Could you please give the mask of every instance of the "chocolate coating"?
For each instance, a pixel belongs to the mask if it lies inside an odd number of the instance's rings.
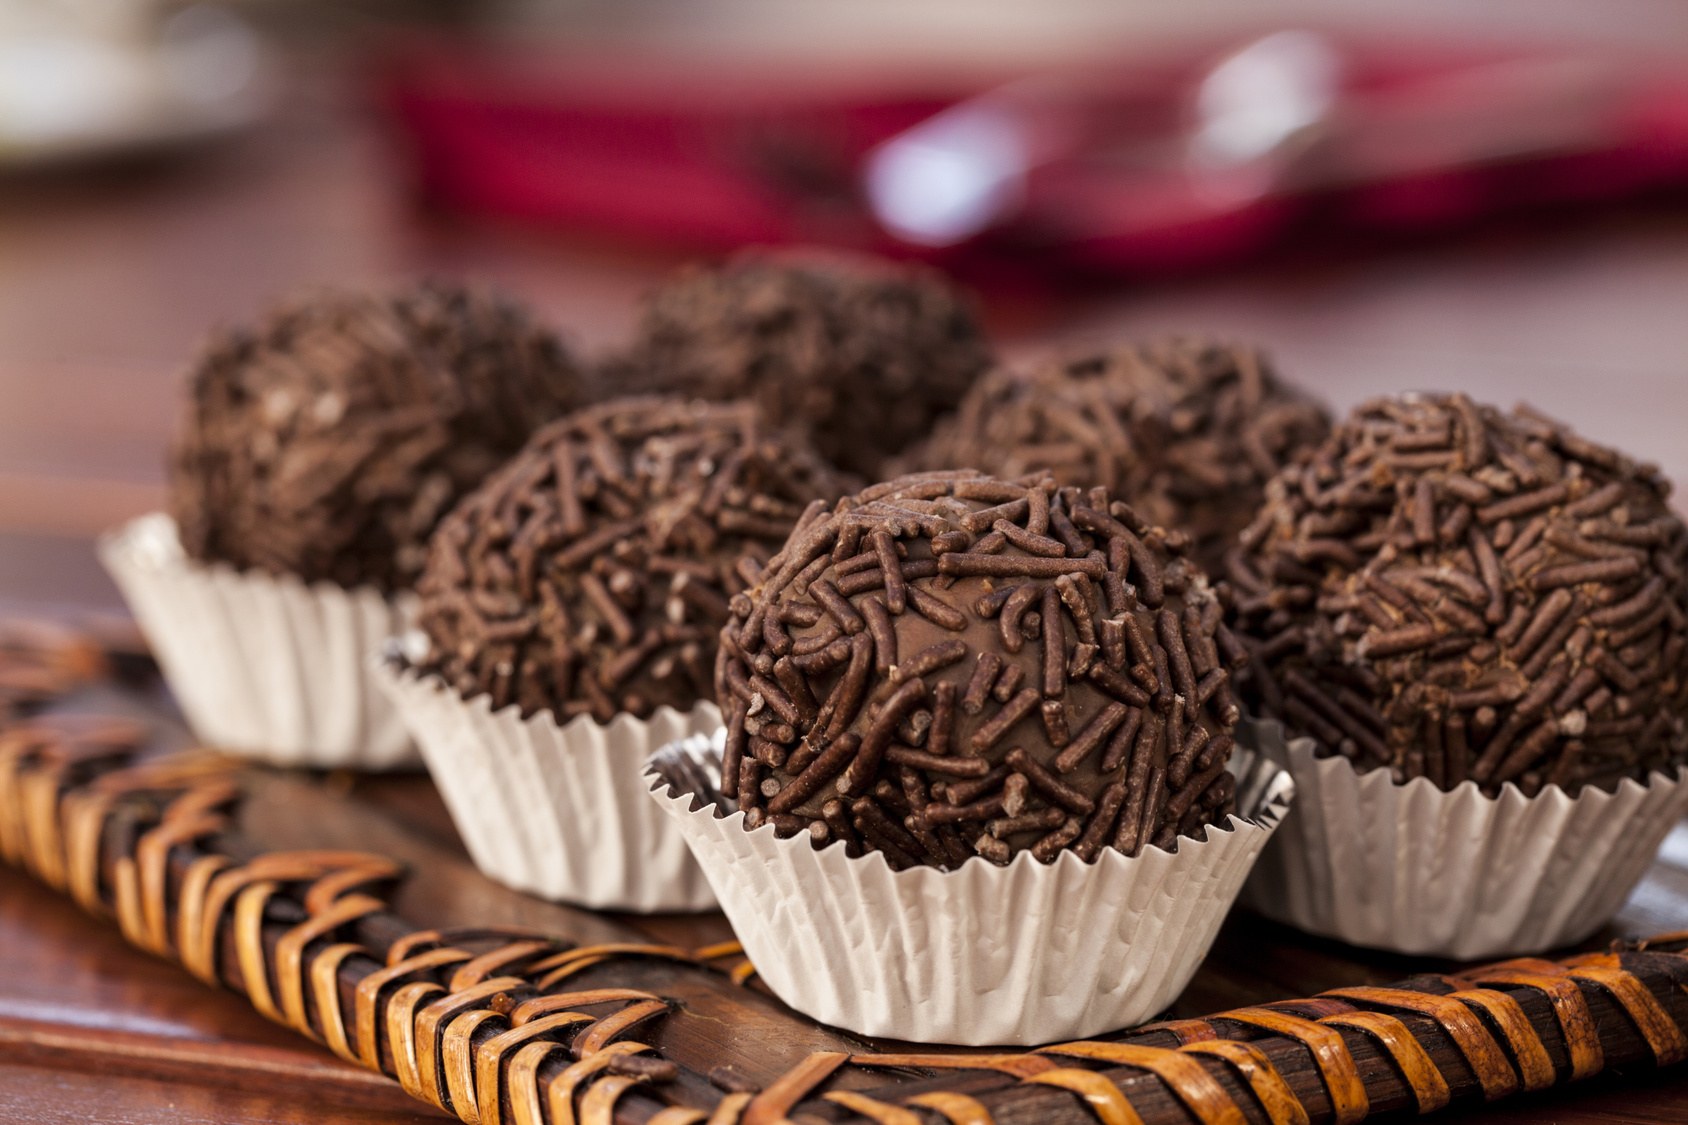
[[[1510,416],[1459,395],[1410,395],[1366,403],[1338,427],[1307,468],[1280,473],[1227,565],[1232,625],[1244,638],[1242,692],[1251,705],[1366,770],[1386,765],[1399,782],[1423,776],[1447,790],[1470,778],[1491,794],[1510,781],[1531,796],[1550,783],[1575,794],[1586,784],[1607,788],[1688,761],[1684,717],[1688,643],[1688,531],[1666,504],[1670,486],[1658,473],[1522,407]]]
[[[914,468],[971,467],[1008,477],[1048,468],[1062,485],[1105,485],[1158,525],[1181,529],[1195,538],[1195,557],[1210,571],[1218,566],[1236,533],[1246,526],[1263,500],[1265,483],[1283,467],[1305,457],[1329,433],[1329,417],[1317,402],[1278,379],[1258,351],[1195,340],[1172,338],[1052,361],[1025,375],[997,369],[975,383],[956,414],[941,421],[930,439],[907,458]]]
[[[646,304],[633,347],[611,370],[635,389],[719,400],[754,398],[772,421],[810,439],[821,454],[847,470],[875,477],[885,458],[926,435],[940,413],[954,408],[970,384],[990,364],[991,354],[971,304],[934,270],[837,255],[799,261],[745,255],[718,269],[692,268],[653,295]]]
[[[518,702],[524,716],[551,709],[560,723],[585,712],[606,723],[621,710],[643,718],[664,703],[682,711],[711,697],[716,636],[734,598],[808,507],[824,509],[848,484],[802,444],[767,428],[752,403],[716,404],[653,397],[617,400],[581,410],[542,428],[519,454],[455,508],[439,526],[419,588],[422,626],[432,646],[421,668],[441,675],[466,698],[489,692],[495,708]]]
[[[197,559],[390,592],[411,586],[424,566],[427,536],[451,505],[518,449],[537,425],[577,405],[583,397],[579,372],[553,335],[534,326],[522,309],[475,289],[427,284],[389,295],[353,292],[324,293],[278,307],[255,329],[229,332],[212,341],[192,375],[187,415],[172,452],[170,506],[188,555]]]
[[[923,864],[954,869],[975,853],[1004,865],[1021,849],[1048,863],[1068,848],[1088,862],[1105,845],[1133,855],[1148,844],[1167,848],[1232,811],[1235,782],[1225,769],[1237,710],[1212,644],[1221,609],[1181,537],[1151,526],[1102,490],[1059,489],[1047,473],[1010,483],[966,470],[912,475],[874,486],[798,527],[749,598],[736,599],[717,660],[716,689],[729,722],[722,787],[747,813],[747,828],[771,820],[782,836],[806,830],[814,843],[881,851],[894,868]]]

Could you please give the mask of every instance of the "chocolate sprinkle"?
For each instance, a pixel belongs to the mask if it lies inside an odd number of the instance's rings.
[[[536,426],[580,404],[585,397],[577,369],[554,336],[535,327],[522,309],[478,290],[431,284],[389,295],[327,292],[278,307],[255,329],[229,332],[212,341],[192,372],[187,415],[172,452],[170,507],[190,557],[351,587],[367,583],[386,593],[412,586],[424,566],[427,536],[455,502],[519,449]]]
[[[956,867],[975,854],[1003,864],[1022,850],[1047,863],[1069,848],[1088,862],[1106,845],[1134,854],[1153,840],[1170,849],[1180,833],[1222,823],[1234,806],[1229,789],[1217,788],[1237,713],[1224,670],[1210,667],[1221,612],[1204,574],[1159,528],[1138,522],[1139,537],[1113,519],[1107,490],[1060,489],[1048,473],[1007,481],[961,471],[903,477],[846,500],[796,533],[723,628],[717,690],[729,717],[728,771],[741,759],[765,769],[773,798],[733,780],[748,827],[775,815],[828,826],[810,839],[879,851],[892,866]],[[779,685],[763,683],[756,669],[767,644],[761,622],[788,621],[794,649],[814,635],[838,638],[855,622],[849,665],[788,662]],[[796,751],[781,764],[737,748],[733,732],[785,707]],[[1155,688],[1165,691],[1165,715],[1151,710],[1151,696],[1125,671],[1129,634],[1147,655],[1163,650],[1147,638],[1176,639],[1174,658]],[[878,571],[903,574],[903,612],[893,610],[881,585],[858,589],[843,580]],[[1079,554],[1038,541],[1036,527],[1065,523]],[[1081,527],[1132,534],[1139,546],[1115,551]],[[1163,586],[1159,607],[1145,605],[1138,586],[1151,572]],[[1093,580],[1115,578],[1123,606],[1106,606]],[[817,559],[825,564],[803,591],[792,578]],[[875,567],[856,562],[862,551],[834,549],[846,537],[875,556]],[[999,554],[979,553],[977,539],[994,533],[1004,540]],[[931,519],[917,525],[891,513],[907,509]],[[1103,631],[1119,639],[1106,652],[1094,641]],[[1173,784],[1167,766],[1179,754],[1184,767]],[[1195,661],[1219,680],[1197,684]],[[802,699],[825,700],[811,715]]]
[[[875,477],[886,458],[925,436],[940,413],[951,410],[992,358],[971,304],[934,271],[869,259],[840,256],[789,259],[744,255],[721,268],[688,270],[648,300],[630,352],[610,365],[610,375],[632,388],[721,400],[752,397],[772,421],[808,437],[822,454],[847,469]]]
[[[1342,753],[1361,771],[1386,766],[1401,783],[1422,776],[1447,790],[1469,778],[1491,795],[1509,781],[1531,796],[1552,783],[1575,795],[1585,784],[1612,790],[1625,776],[1640,781],[1688,761],[1688,580],[1688,530],[1666,504],[1670,487],[1653,466],[1642,466],[1520,406],[1511,416],[1460,395],[1404,395],[1358,407],[1304,467],[1286,469],[1269,484],[1267,501],[1228,559],[1222,593],[1231,601],[1231,624],[1249,655],[1238,682],[1249,703],[1319,743],[1320,754]]]
[[[788,572],[776,548],[793,529],[815,521],[845,488],[839,476],[795,441],[766,428],[752,403],[714,404],[634,397],[578,411],[540,430],[522,452],[454,510],[439,526],[419,589],[422,625],[432,645],[422,670],[438,673],[466,698],[489,692],[495,709],[516,702],[525,716],[550,709],[560,723],[585,712],[606,723],[619,711],[645,717],[664,703],[682,711],[714,696],[717,635],[733,604],[749,605],[737,559],[758,559],[761,574]],[[788,732],[824,710],[807,691],[806,664],[836,668],[846,657],[827,648],[801,654],[790,629],[807,638],[839,629],[814,605],[784,615],[757,613],[753,634],[741,639],[754,661],[734,662],[733,692],[757,707],[736,712],[729,755],[744,753],[744,738],[785,747],[795,740]],[[568,512],[579,513],[576,534],[564,530]],[[769,765],[784,749],[759,756]]]
[[[1196,559],[1213,571],[1233,536],[1247,524],[1263,498],[1265,485],[1283,466],[1301,461],[1329,432],[1329,419],[1317,403],[1279,381],[1257,351],[1175,338],[1046,364],[1027,375],[997,370],[975,382],[956,414],[940,421],[932,438],[901,459],[912,468],[970,467],[1008,477],[1048,468],[1062,485],[1105,485],[1150,521],[1194,536]],[[1060,538],[1058,517],[1047,531],[1035,525],[1025,533]]]

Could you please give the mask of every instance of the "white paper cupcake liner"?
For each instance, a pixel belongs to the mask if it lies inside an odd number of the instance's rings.
[[[1105,847],[1091,865],[1066,850],[1049,866],[1022,852],[1003,868],[976,857],[951,873],[923,867],[895,873],[877,852],[851,860],[839,844],[815,851],[804,834],[780,841],[770,824],[745,832],[742,816],[718,795],[722,731],[666,747],[652,760],[651,795],[682,829],[758,974],[789,1006],[827,1024],[870,1035],[966,1045],[1029,1044],[1086,1036],[1139,1023],[1161,1011],[1181,992],[1206,954],[1249,870],[1294,795],[1289,775],[1263,756],[1241,749],[1231,762],[1239,777],[1238,807],[1251,819],[1232,817],[1227,830],[1210,830],[1205,840],[1180,839],[1176,855],[1151,847],[1134,859]],[[696,800],[679,779],[700,774],[711,784]],[[1252,732],[1238,730],[1239,741],[1252,744]]]
[[[465,701],[438,676],[403,670],[392,659],[377,661],[376,674],[408,725],[474,862],[484,874],[518,890],[594,908],[645,912],[713,910],[717,903],[680,830],[649,801],[641,771],[652,752],[665,743],[721,728],[721,715],[713,703],[701,702],[685,714],[660,706],[647,721],[622,713],[605,726],[582,714],[560,728],[549,710],[524,720],[515,704],[494,712],[488,694]]]
[[[283,765],[374,770],[416,766],[419,758],[402,723],[367,671],[367,656],[414,617],[413,598],[387,599],[370,587],[351,589],[194,562],[185,555],[171,517],[156,512],[139,518],[100,539],[99,558],[123,593],[195,735],[211,746]]]
[[[1485,797],[1471,781],[1445,793],[1423,777],[1398,786],[1384,768],[1358,775],[1345,757],[1315,758],[1312,740],[1299,739],[1267,749],[1287,767],[1298,790],[1294,809],[1261,858],[1241,897],[1243,903],[1275,920],[1361,946],[1465,960],[1527,954],[1574,944],[1598,931],[1620,908],[1672,827],[1688,812],[1688,784],[1655,771],[1646,787],[1627,779],[1612,794],[1588,786],[1574,800],[1555,786],[1530,799],[1509,783],[1497,798]]]

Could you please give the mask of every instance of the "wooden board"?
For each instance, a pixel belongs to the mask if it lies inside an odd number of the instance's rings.
[[[180,970],[128,947],[114,930],[13,870],[0,867],[0,1115],[56,1119],[235,1121],[336,1119],[377,1122],[441,1118],[402,1093],[392,1082],[341,1061],[257,1016],[243,997],[210,989]],[[411,871],[391,899],[394,914],[419,928],[510,923],[563,933],[580,942],[647,940],[693,948],[731,938],[718,914],[657,916],[605,915],[542,902],[504,888],[473,871],[432,784],[423,776],[364,777],[263,771],[253,777],[232,836],[254,851],[331,847],[374,852],[403,861]],[[1363,951],[1314,939],[1240,911],[1228,921],[1210,957],[1170,1013],[1179,1019],[1360,984],[1381,984],[1453,965]],[[723,1005],[718,991],[658,972],[662,993],[680,998],[689,1018],[668,1020],[652,1043],[669,1054],[729,1062],[749,1080],[763,1086],[814,1051],[899,1051],[908,1045],[868,1040],[819,1027],[788,1011],[755,983]],[[1550,1106],[1557,1122],[1679,1120],[1688,1115],[1688,1076],[1667,1073],[1603,1080],[1462,1114],[1459,1121],[1526,1121]],[[1666,848],[1611,929],[1588,944],[1598,949],[1614,938],[1688,927],[1688,869],[1685,827]],[[102,689],[78,708],[157,714],[156,699]],[[873,1088],[883,1079],[847,1074],[843,1088]]]

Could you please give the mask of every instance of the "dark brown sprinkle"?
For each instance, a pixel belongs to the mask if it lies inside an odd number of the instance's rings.
[[[1008,542],[1035,555],[1057,558],[1067,555],[1067,547],[1060,541],[1041,534],[1034,533],[1007,519],[998,519],[991,525],[995,531],[1003,535]]]
[[[917,458],[921,464],[971,464],[1008,475],[1034,468],[1051,468],[1062,483],[1104,483],[1142,508],[1149,522],[1192,530],[1203,564],[1216,569],[1225,545],[1251,520],[1267,481],[1286,465],[1302,463],[1329,429],[1328,419],[1315,403],[1279,383],[1256,351],[1170,338],[1153,344],[1053,362],[1028,375],[991,372],[977,382],[954,419],[943,424]]]
[[[830,565],[836,576],[842,577],[870,570],[881,569],[882,559],[876,551],[868,550]],[[823,564],[821,572],[827,568]]]
[[[1145,839],[1155,828],[1154,814],[1158,813],[1158,803],[1151,807],[1155,799],[1154,791],[1164,786],[1165,776],[1162,747],[1165,727],[1159,717],[1149,714],[1138,731],[1127,774],[1127,794],[1114,843],[1115,848],[1129,855],[1136,855]]]
[[[1000,633],[1004,647],[1010,653],[1019,653],[1025,640],[1021,627],[1021,619],[1026,610],[1043,595],[1041,588],[1035,584],[1015,586],[1001,608],[998,618]]]
[[[947,553],[937,560],[938,573],[959,577],[974,576],[1054,578],[1067,573],[1081,573],[1099,579],[1107,567],[1103,561],[1086,558],[1047,558],[1039,556],[982,554],[973,551]]]
[[[964,805],[978,800],[986,794],[1002,789],[1006,781],[1010,779],[1011,772],[1006,765],[999,764],[993,767],[984,777],[974,780],[947,783],[944,792],[944,800],[951,805]]]
[[[1034,843],[1029,850],[1035,859],[1041,863],[1052,863],[1062,850],[1074,844],[1079,839],[1085,822],[1079,817],[1068,817],[1062,825]]]
[[[1126,763],[1144,719],[1145,710],[1135,707],[1129,707],[1124,720],[1110,738],[1104,751],[1100,769],[1107,774],[1112,774]]]
[[[835,626],[829,640],[825,633],[820,638],[826,642],[823,648],[811,653],[802,652],[803,641],[795,643],[791,662],[811,678],[821,676],[847,661],[851,650],[850,642],[838,635]]]
[[[762,798],[760,790],[763,764],[754,758],[746,757],[740,763],[737,799],[739,806],[742,810],[764,812],[760,807]],[[760,824],[762,818],[758,817],[755,823]]]
[[[894,764],[911,767],[942,775],[966,778],[981,778],[990,771],[989,763],[983,758],[942,756],[915,749],[895,745],[886,750],[886,759]]]
[[[835,584],[839,593],[846,598],[870,590],[885,588],[886,582],[885,571],[879,568],[873,568],[840,577]],[[938,562],[932,559],[923,559],[902,565],[892,572],[893,582],[931,577],[938,573]]]
[[[894,736],[898,722],[924,700],[928,690],[923,680],[913,679],[902,684],[881,707],[863,737],[860,749],[839,780],[839,792],[845,796],[855,795],[867,788],[878,768],[879,763]]]
[[[898,662],[898,645],[896,633],[891,622],[890,614],[884,602],[877,597],[869,596],[860,603],[860,611],[867,622],[869,634],[873,639],[876,656],[876,673],[882,676],[889,675]]]
[[[1003,810],[1003,799],[1001,794],[996,794],[968,804],[959,806],[945,802],[935,802],[926,808],[925,814],[929,822],[934,824],[983,823],[997,817]]]
[[[1020,586],[1007,586],[980,597],[974,604],[974,611],[977,616],[987,619],[995,618],[1002,610],[1008,600]]]
[[[999,864],[1023,847],[1045,861],[1087,838],[1083,859],[1113,840],[1128,793],[1129,760],[1150,705],[1171,711],[1175,691],[1183,705],[1154,726],[1159,785],[1165,788],[1165,738],[1203,772],[1237,713],[1218,641],[1222,610],[1188,564],[1174,556],[1188,545],[1100,491],[1056,490],[1036,477],[997,489],[985,478],[962,474],[877,487],[826,512],[811,504],[790,544],[766,562],[759,585],[729,604],[717,679],[743,725],[738,789],[751,822],[766,820],[791,838],[806,830],[813,845],[855,840],[900,869],[917,863],[953,868],[975,853]],[[1000,554],[988,554],[949,531],[986,504],[957,492],[987,494],[998,510],[984,526],[1003,540]],[[1196,830],[1218,817],[1226,802],[1201,796],[1169,828]],[[1001,838],[977,826],[1036,814],[1042,823]],[[1148,610],[1120,570],[1159,590],[1164,615]],[[890,612],[887,570],[902,574],[903,615]],[[1074,510],[1090,512],[1097,545],[1067,517]],[[1141,799],[1139,814],[1167,807],[1170,791]],[[1132,847],[1169,827],[1157,819],[1128,841]],[[1038,645],[1037,660],[1014,659],[1028,640]],[[945,535],[952,550],[932,551],[932,538]],[[1100,818],[1092,815],[1103,793],[1113,794]],[[1034,539],[1046,531],[1064,557]],[[978,573],[969,556],[1004,574]],[[830,787],[841,800],[828,814]],[[1036,709],[1042,722],[1020,728]],[[1170,628],[1164,644],[1149,639]]]
[[[1065,703],[1060,699],[1044,700],[1040,706],[1042,719],[1048,744],[1053,748],[1060,749],[1066,746],[1071,736],[1067,722]]]
[[[1665,504],[1667,488],[1655,470],[1591,444],[1535,414],[1508,416],[1459,396],[1409,396],[1362,406],[1315,457],[1313,463],[1352,466],[1352,482],[1308,487],[1304,474],[1285,475],[1226,568],[1232,584],[1230,625],[1251,634],[1256,655],[1239,677],[1251,703],[1360,765],[1387,765],[1399,781],[1422,775],[1450,790],[1469,777],[1491,794],[1510,781],[1535,794],[1546,783],[1576,790],[1596,777],[1606,786],[1688,761],[1688,731],[1676,719],[1688,709],[1688,583],[1679,561],[1688,555],[1688,532]],[[1379,478],[1377,449],[1403,450],[1427,431],[1446,432],[1446,464],[1434,466],[1415,449],[1386,458],[1388,476]],[[1309,545],[1323,537],[1346,543],[1352,557]],[[1617,765],[1592,773],[1580,764],[1592,754]],[[1323,572],[1296,574],[1284,559],[1299,566],[1317,556]],[[1222,656],[1231,645],[1215,631]],[[1185,772],[1174,757],[1172,781]]]
[[[856,858],[863,854],[864,850],[847,810],[841,800],[836,798],[826,801],[822,808],[822,821],[830,831],[833,840],[844,844],[847,857]]]
[[[1169,670],[1167,655],[1163,647],[1158,644],[1152,644],[1151,651],[1154,663],[1153,670],[1157,689],[1152,698],[1152,704],[1156,710],[1165,711],[1173,706],[1175,695]]]
[[[1046,831],[1066,823],[1070,815],[1059,808],[1050,807],[998,818],[987,824],[987,830],[991,836],[1001,839],[1029,831]]]
[[[1114,699],[1135,707],[1148,707],[1151,703],[1151,694],[1116,672],[1105,663],[1091,665],[1087,673],[1087,678]]]
[[[868,538],[880,563],[885,591],[885,605],[891,614],[902,614],[906,605],[906,589],[901,564],[890,535],[881,527],[870,532]]]
[[[959,611],[943,600],[918,587],[909,587],[907,591],[908,603],[922,616],[943,628],[958,632],[964,630],[967,625],[967,618]]]
[[[969,715],[977,715],[982,711],[990,691],[1003,667],[1002,659],[994,652],[987,650],[980,653],[968,683],[961,705],[963,712]]]
[[[926,434],[939,414],[950,409],[992,360],[988,346],[968,301],[933,271],[883,262],[791,261],[744,255],[719,268],[692,268],[649,298],[631,348],[611,363],[606,377],[635,387],[715,400],[754,399],[777,425],[804,435],[830,460],[871,477],[878,475],[884,461]]]
[[[478,289],[431,283],[389,294],[323,293],[275,308],[258,328],[227,333],[209,343],[192,373],[188,416],[172,450],[170,508],[190,557],[351,587],[370,584],[386,593],[413,587],[428,557],[427,540],[443,516],[521,446],[536,427],[584,401],[583,379],[554,336],[533,326],[525,310]],[[512,570],[531,583],[534,556],[564,536],[569,509],[547,488]],[[516,474],[497,474],[513,490],[527,492],[534,474],[531,466]],[[459,553],[454,564],[466,571],[477,564]]]
[[[1076,789],[1063,783],[1053,774],[1040,765],[1023,748],[1015,747],[1009,751],[1004,760],[1010,769],[1026,777],[1029,783],[1048,799],[1076,813],[1090,813],[1094,808],[1094,801]]]
[[[770,813],[781,814],[795,810],[816,795],[852,761],[859,749],[861,740],[857,735],[848,732],[837,739],[816,757],[769,802],[768,809]]]
[[[1610,583],[1632,578],[1641,573],[1641,561],[1631,556],[1569,564],[1540,570],[1530,575],[1528,582],[1530,588],[1538,592],[1562,587],[1591,583]]]
[[[860,797],[850,804],[851,823],[864,840],[873,844],[874,849],[882,853],[895,869],[909,868],[920,865],[920,857],[926,853],[920,842],[901,825],[897,824],[872,797]]]
[[[1006,704],[1015,695],[1024,679],[1024,668],[1017,664],[1010,664],[1005,666],[992,690],[992,696],[1000,703]]]
[[[1098,749],[1120,724],[1124,722],[1129,709],[1124,705],[1116,702],[1109,704],[1093,718],[1055,759],[1055,768],[1060,773],[1070,773],[1086,758]]]
[[[1030,496],[1024,487],[989,477],[979,477],[972,479],[960,479],[955,482],[951,493],[958,499],[982,501],[993,504],[1003,503]]]
[[[837,738],[855,721],[867,692],[871,675],[874,645],[871,638],[865,634],[860,634],[851,641],[851,653],[845,673],[837,681],[816,719],[816,728],[826,722],[825,735],[828,740]]]
[[[810,456],[761,435],[761,423],[748,408],[644,399],[619,401],[579,412],[549,426],[442,524],[422,584],[422,624],[433,646],[424,668],[438,672],[467,695],[484,690],[500,701],[515,698],[526,713],[551,708],[564,718],[585,709],[606,723],[621,709],[643,716],[662,704],[684,710],[713,693],[710,646],[720,622],[733,614],[736,594],[715,584],[742,558],[767,558],[770,543],[730,529],[722,520],[742,502],[786,516],[769,536],[785,536],[806,501],[788,490],[818,484],[821,491],[835,491],[829,473]],[[796,647],[779,618],[757,615],[733,628],[733,642],[756,657],[755,672],[765,680]],[[727,474],[731,497],[706,518],[699,507],[674,508],[661,526],[646,527],[634,505],[672,505],[675,492],[694,496],[712,489]],[[561,533],[559,510],[577,508],[582,533],[570,539]],[[661,474],[629,476],[624,468],[643,457],[665,466]],[[505,644],[513,647],[499,660],[485,656]],[[723,682],[747,686],[743,670]],[[553,500],[559,490],[574,490],[568,503]],[[787,725],[800,714],[794,707],[780,718]],[[795,620],[809,620],[816,608],[809,606]],[[793,701],[776,687],[781,707]]]
[[[829,582],[823,578],[811,583],[808,594],[816,598],[838,626],[848,635],[854,635],[861,632],[865,626],[865,622],[852,604]]]
[[[941,641],[921,651],[904,663],[895,666],[889,671],[888,682],[892,687],[912,679],[919,679],[965,659],[968,650],[966,644],[959,640]]]
[[[1120,620],[1112,618],[1102,620],[1099,627],[1099,640],[1103,659],[1108,667],[1116,671],[1125,667],[1127,657],[1124,627]]]
[[[1000,521],[1008,522],[1025,519],[1029,510],[1029,503],[1023,492],[1020,497],[997,506],[971,512],[961,520],[964,530],[977,534],[993,528]]]
[[[1016,724],[1037,709],[1040,702],[1040,695],[1036,690],[1028,688],[1019,692],[1010,699],[997,714],[988,721],[971,737],[970,749],[973,754],[981,754],[990,749]]]

